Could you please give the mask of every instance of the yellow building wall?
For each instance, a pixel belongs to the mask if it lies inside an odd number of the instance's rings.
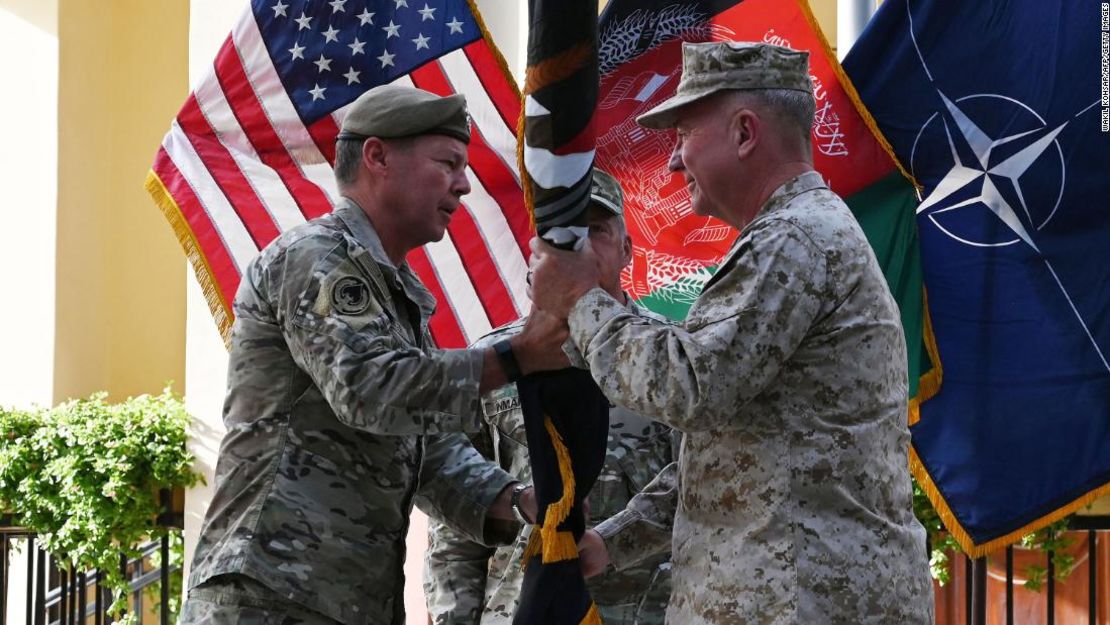
[[[172,379],[178,392],[184,388],[185,330],[185,260],[170,229],[141,186],[161,138],[188,93],[188,0],[90,2],[86,0],[59,0],[58,180],[54,402],[106,389],[113,400],[146,392],[157,392]]]
[[[810,6],[827,40],[835,53],[837,49],[837,0],[809,0]]]

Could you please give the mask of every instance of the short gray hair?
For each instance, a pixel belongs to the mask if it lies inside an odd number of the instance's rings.
[[[808,143],[814,120],[816,106],[814,97],[812,93],[788,89],[760,89],[758,90],[745,90],[736,92],[738,96],[746,101],[771,111],[780,116],[786,122],[798,130]]]
[[[337,185],[342,186],[353,184],[357,178],[358,166],[361,160],[364,140],[344,139],[337,141],[334,174]]]
[[[369,137],[358,139],[344,139],[337,142],[334,174],[337,185],[342,186],[352,184],[357,180],[358,167],[361,160],[365,142]],[[416,139],[423,135],[417,135],[408,137],[390,138],[378,138],[393,150],[409,150]]]

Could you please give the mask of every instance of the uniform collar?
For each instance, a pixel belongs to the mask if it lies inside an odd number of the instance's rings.
[[[828,187],[819,173],[815,171],[810,171],[794,177],[787,181],[775,190],[757,213],[755,217],[738,235],[728,251],[718,264],[718,271],[734,257],[738,251],[745,236],[751,229],[756,224],[786,207],[792,199],[803,193],[819,189],[824,189]]]
[[[358,243],[362,245],[381,269],[382,277],[390,288],[402,291],[420,308],[425,321],[432,315],[436,306],[435,298],[424,286],[405,261],[399,268],[394,266],[385,251],[380,238],[363,208],[353,200],[345,196],[341,196],[334,213],[345,226]]]
[[[334,213],[342,221],[353,236],[370,254],[373,259],[387,271],[387,275],[392,278],[396,275],[397,271],[385,251],[379,236],[370,221],[364,210],[353,200],[345,196],[341,196]]]
[[[758,212],[753,222],[758,221],[769,214],[777,211],[784,207],[795,197],[803,193],[814,190],[828,187],[819,173],[815,171],[809,171],[790,179],[774,191]]]

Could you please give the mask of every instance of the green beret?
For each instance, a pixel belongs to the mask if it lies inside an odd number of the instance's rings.
[[[707,43],[684,43],[682,48],[683,58],[682,74],[675,95],[636,119],[644,127],[659,129],[673,126],[677,109],[719,92],[728,90],[784,89],[812,93],[812,85],[809,73],[808,52],[763,43],[743,42],[711,42]]]
[[[590,201],[605,208],[617,216],[623,216],[623,193],[619,182],[611,175],[600,168],[594,167],[592,171],[592,177],[590,191]]]
[[[460,94],[442,97],[417,88],[392,84],[375,87],[365,92],[350,105],[336,140],[354,139],[359,140],[369,137],[397,138],[428,134],[442,134],[469,143],[470,139],[469,117],[467,112],[465,97]]]

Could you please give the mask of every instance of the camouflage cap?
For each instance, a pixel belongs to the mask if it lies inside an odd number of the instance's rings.
[[[592,178],[590,190],[590,201],[597,204],[619,216],[623,216],[623,191],[618,181],[609,173],[595,166],[592,171]]]
[[[812,85],[809,74],[808,52],[763,43],[745,42],[683,43],[683,70],[675,95],[637,118],[637,122],[645,127],[659,129],[672,127],[675,122],[675,114],[679,108],[721,91],[729,90],[778,89],[794,90],[812,93]]]
[[[470,143],[470,125],[464,96],[460,94],[443,97],[417,88],[399,85],[382,85],[366,91],[351,104],[336,140],[353,139],[364,139],[368,137],[398,138],[426,134],[443,134]]]

